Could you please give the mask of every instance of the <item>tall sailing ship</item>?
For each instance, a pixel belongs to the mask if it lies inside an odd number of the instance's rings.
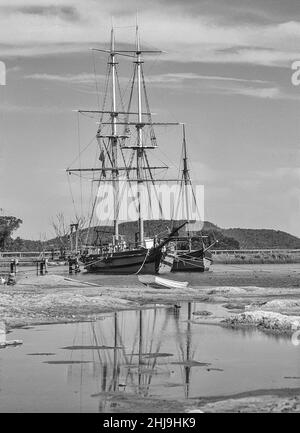
[[[200,247],[193,250],[191,247],[193,238],[189,234],[183,238],[189,245],[188,249],[178,250],[178,243],[183,241],[179,236],[179,230],[190,224],[186,194],[186,212],[184,220],[179,221],[168,234],[159,238],[158,235],[151,239],[145,237],[143,207],[146,202],[152,199],[144,193],[150,185],[155,189],[158,182],[178,182],[178,178],[157,178],[154,174],[168,168],[165,164],[159,166],[151,164],[149,154],[158,147],[157,140],[154,128],[168,126],[183,126],[183,166],[181,184],[183,190],[191,186],[188,166],[185,133],[185,126],[178,122],[153,122],[148,99],[143,69],[144,55],[162,53],[156,50],[145,50],[141,48],[138,27],[136,25],[136,43],[134,49],[116,49],[114,28],[111,29],[110,49],[94,49],[108,54],[107,75],[102,110],[78,110],[79,114],[97,116],[99,124],[96,135],[98,158],[98,165],[91,168],[68,168],[67,173],[81,176],[83,173],[92,175],[91,181],[96,183],[98,190],[108,183],[112,184],[113,196],[113,235],[110,244],[90,247],[89,234],[96,207],[97,197],[94,199],[86,235],[85,245],[82,249],[80,259],[88,272],[129,274],[140,273],[165,273],[171,271],[203,271],[210,262],[209,253],[205,253],[205,249],[202,237]],[[122,199],[122,185],[131,188],[134,184],[137,201],[137,235],[133,245],[129,245],[119,231],[120,221],[120,203]],[[134,67],[129,87],[129,95],[126,107],[122,95],[118,73],[118,57],[132,58]],[[135,102],[136,108],[132,108]]]

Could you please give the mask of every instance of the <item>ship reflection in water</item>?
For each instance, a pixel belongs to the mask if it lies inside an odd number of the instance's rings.
[[[300,369],[299,362],[299,348],[292,345],[290,339],[271,336],[257,331],[238,331],[216,326],[197,323],[198,317],[194,312],[206,309],[217,316],[221,313],[222,306],[197,303],[182,303],[180,307],[170,306],[120,312],[103,315],[95,322],[40,326],[28,329],[17,329],[12,332],[12,338],[22,338],[24,345],[17,348],[0,350],[0,411],[65,411],[72,412],[101,411],[105,412],[142,410],[144,401],[152,402],[161,399],[174,402],[201,397],[228,395],[253,390],[299,386]]]
[[[82,378],[83,371],[87,374],[92,371],[92,375],[98,382],[98,392],[91,395],[99,400],[99,411],[109,411],[116,405],[111,393],[121,393],[134,394],[143,397],[159,397],[161,393],[160,387],[165,385],[166,389],[165,397],[172,396],[172,387],[179,387],[182,391],[181,399],[189,398],[189,389],[191,368],[196,366],[206,368],[210,363],[197,361],[193,357],[196,352],[196,345],[192,344],[191,326],[192,312],[192,306],[190,302],[187,307],[187,315],[184,307],[184,314],[181,314],[181,306],[171,306],[167,308],[143,309],[136,311],[115,313],[101,321],[90,323],[90,329],[89,344],[82,344],[83,340],[80,330],[74,340],[73,345],[64,349],[71,351],[71,358],[78,358],[76,351],[82,352],[79,358],[83,361],[88,357],[86,351],[92,352],[93,366],[82,363],[78,365],[70,364],[68,368],[69,383],[76,382],[76,378]],[[175,347],[173,342],[178,341]],[[171,379],[176,377],[176,382]],[[180,377],[180,382],[176,383]]]

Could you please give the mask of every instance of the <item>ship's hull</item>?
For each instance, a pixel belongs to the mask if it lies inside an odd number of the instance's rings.
[[[209,271],[210,268],[213,262],[212,256],[210,252],[209,253],[208,255],[205,251],[203,262],[204,260],[204,269],[205,271]]]
[[[81,259],[84,264],[87,271],[92,273],[121,274],[126,274],[124,275],[140,273],[154,274],[158,272],[158,267],[160,262],[161,254],[160,250],[137,249],[136,250],[117,252],[110,254],[103,255],[101,254],[89,254]]]
[[[207,251],[204,252],[202,248],[198,250],[196,250],[184,253],[179,253],[175,258],[172,269],[172,272],[203,272],[209,270],[210,266],[212,263],[211,253]]]
[[[186,252],[180,252],[172,256],[172,261],[167,263],[168,254],[162,254],[160,247],[149,250],[142,248],[136,250],[116,252],[111,254],[89,254],[81,258],[85,268],[88,272],[95,273],[128,275],[133,274],[153,274],[173,272],[203,272],[209,270],[212,260],[211,253],[202,249]]]

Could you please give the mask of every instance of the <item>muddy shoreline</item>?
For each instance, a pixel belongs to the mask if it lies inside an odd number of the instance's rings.
[[[82,273],[77,277],[70,278],[66,268],[50,268],[47,276],[36,276],[34,270],[21,268],[17,276],[17,284],[13,286],[0,286],[0,318],[5,321],[9,327],[15,327],[46,323],[61,323],[95,319],[98,314],[108,312],[125,309],[133,309],[144,307],[149,304],[172,304],[184,301],[198,301],[212,303],[223,304],[233,315],[244,311],[252,305],[254,310],[261,310],[268,301],[281,300],[282,304],[276,305],[268,311],[291,315],[300,315],[300,267],[296,265],[215,265],[212,272],[187,274],[171,274],[171,279],[189,282],[189,286],[184,289],[152,288],[141,283],[136,275],[128,276],[90,275]],[[206,322],[212,321],[212,317],[207,317]]]

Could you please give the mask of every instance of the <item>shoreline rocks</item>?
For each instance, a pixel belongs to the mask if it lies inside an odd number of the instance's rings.
[[[282,333],[286,333],[291,334],[299,329],[300,329],[300,316],[288,316],[280,313],[269,311],[257,310],[255,311],[247,311],[230,317],[225,319],[222,323],[232,327],[252,326],[263,330]]]

